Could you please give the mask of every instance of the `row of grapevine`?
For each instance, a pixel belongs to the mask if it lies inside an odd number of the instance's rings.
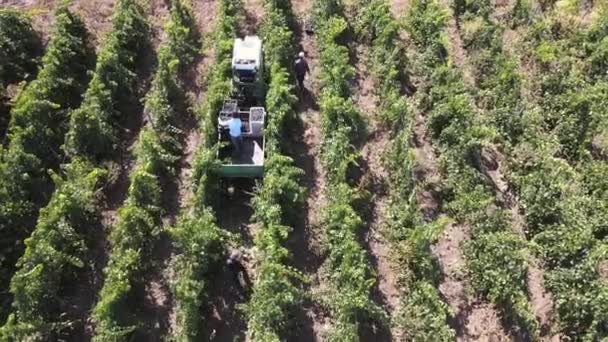
[[[52,181],[46,169],[56,170],[63,154],[60,150],[66,130],[66,123],[69,119],[69,110],[78,107],[88,79],[87,71],[91,66],[92,59],[87,43],[87,32],[81,19],[62,6],[55,13],[56,23],[37,79],[31,82],[20,94],[12,110],[12,121],[9,128],[8,146],[0,152],[0,231],[3,237],[0,246],[0,287],[3,293],[8,293],[8,285],[15,269],[15,263],[25,250],[22,242],[31,232],[35,225],[38,210],[48,199],[49,194],[52,190]]]
[[[292,229],[288,225],[293,223],[297,210],[303,206],[304,190],[298,182],[303,172],[293,165],[293,160],[280,152],[285,138],[282,133],[294,116],[294,105],[297,99],[294,95],[291,74],[291,59],[294,48],[293,34],[288,24],[294,20],[290,2],[283,0],[278,1],[268,0],[265,4],[265,17],[261,30],[265,48],[265,63],[269,72],[269,85],[266,101],[266,108],[269,113],[269,120],[265,129],[266,145],[266,154],[264,182],[257,190],[252,202],[254,210],[254,219],[259,228],[253,240],[258,252],[256,256],[256,280],[253,287],[253,294],[247,307],[248,325],[248,334],[254,341],[283,341],[293,325],[294,310],[303,302],[304,292],[298,285],[302,280],[302,274],[290,266],[290,252],[284,245]]]
[[[135,152],[136,158],[136,165],[130,177],[130,185],[125,203],[118,211],[117,224],[113,227],[109,237],[111,252],[108,264],[104,270],[105,280],[99,296],[99,300],[93,311],[93,317],[96,327],[94,341],[113,341],[128,340],[141,325],[138,320],[137,311],[130,303],[129,298],[134,298],[137,285],[151,264],[145,261],[152,256],[151,251],[162,227],[161,219],[163,211],[161,198],[164,194],[161,179],[175,176],[181,149],[180,131],[176,126],[176,100],[184,97],[179,81],[179,76],[184,74],[188,65],[192,62],[199,47],[191,10],[180,0],[171,1],[170,17],[165,26],[166,40],[157,52],[158,62],[151,88],[145,99],[145,112],[150,120],[139,135]]]
[[[451,312],[442,299],[438,289],[440,271],[431,250],[431,245],[443,230],[444,226],[443,220],[425,216],[418,204],[416,194],[422,190],[414,176],[416,161],[410,144],[412,140],[414,111],[410,107],[402,93],[408,82],[406,54],[399,38],[400,26],[392,16],[388,2],[384,0],[374,0],[365,3],[361,9],[357,21],[357,34],[371,45],[370,69],[376,80],[378,92],[382,97],[378,114],[393,130],[390,147],[384,156],[388,172],[389,203],[387,213],[385,231],[398,267],[399,284],[401,303],[393,318],[393,324],[406,334],[403,337],[409,340],[432,340],[449,341],[455,339],[455,333],[448,323]],[[413,4],[414,8],[408,18],[408,23],[418,20],[419,27],[429,31],[427,19],[434,14],[425,12],[432,9],[424,8],[420,2]]]
[[[107,140],[116,141],[119,127],[116,118],[126,104],[125,90],[132,90],[135,85],[135,69],[145,36],[146,28],[139,6],[129,0],[122,0],[117,5],[113,21],[113,29],[107,37],[99,54],[95,71],[80,108],[71,113],[66,147],[73,159],[65,167],[65,177],[55,176],[56,190],[49,203],[42,211],[34,232],[26,242],[26,250],[18,265],[19,269],[11,281],[11,292],[14,296],[14,312],[2,330],[3,340],[52,339],[52,335],[59,338],[69,333],[71,323],[65,313],[69,304],[67,288],[71,287],[87,265],[87,246],[93,242],[86,238],[92,236],[88,229],[95,227],[97,221],[96,202],[101,180],[107,173],[106,169],[94,167],[98,156],[84,146],[89,136],[104,136]],[[109,149],[105,151],[108,156],[113,152]],[[69,137],[82,137],[78,141]]]
[[[39,35],[33,29],[30,18],[18,10],[9,8],[5,9],[0,9],[0,85],[4,86],[30,78],[36,74],[39,62],[39,57],[41,53],[41,43]]]
[[[195,196],[170,232],[178,251],[175,262],[175,280],[173,286],[173,292],[175,303],[176,327],[172,334],[176,341],[199,341],[202,337],[201,330],[203,310],[207,302],[206,283],[208,272],[218,267],[218,262],[224,259],[226,252],[225,244],[226,234],[217,225],[213,208],[218,191],[218,180],[215,176],[216,162],[216,143],[217,115],[225,99],[230,93],[232,43],[237,31],[241,4],[239,0],[221,0],[219,4],[215,31],[213,35],[214,61],[206,81],[205,103],[197,110],[202,140],[194,159],[191,183]]]
[[[519,74],[516,61],[506,55],[502,49],[503,28],[495,24],[490,16],[492,12],[492,4],[488,1],[481,1],[475,4],[460,4],[456,1],[455,11],[461,27],[463,45],[469,54],[473,68],[473,74],[475,85],[478,89],[474,95],[478,107],[487,114],[488,125],[495,127],[499,138],[510,146],[517,144],[523,134],[522,115],[525,109],[525,104],[521,97],[521,90],[522,78]]]
[[[38,57],[41,53],[40,40],[39,36],[33,29],[29,18],[25,15],[15,10],[9,8],[7,9],[0,9],[0,140],[4,140],[7,126],[10,120],[10,98],[7,87],[8,85],[19,82],[25,79],[31,79],[36,72],[38,65]]]
[[[502,309],[505,322],[519,338],[537,338],[540,333],[539,325],[531,310],[527,290],[527,274],[529,251],[528,244],[511,230],[511,218],[506,210],[502,208],[491,185],[482,171],[481,155],[487,151],[494,135],[492,129],[484,122],[477,119],[473,102],[462,80],[462,74],[451,67],[447,62],[445,52],[439,37],[445,28],[446,14],[439,9],[435,1],[420,1],[419,6],[430,10],[423,14],[435,16],[430,18],[411,13],[408,28],[418,46],[436,36],[437,42],[430,42],[437,54],[424,56],[426,66],[429,72],[428,94],[423,104],[428,112],[427,124],[432,138],[441,155],[440,160],[442,172],[445,177],[442,190],[446,209],[453,218],[471,226],[471,239],[463,246],[469,276],[474,289],[484,297]],[[426,20],[432,20],[435,32],[429,31],[429,26],[419,25]]]
[[[560,20],[570,20],[554,13],[542,18],[533,18],[524,42],[526,60],[533,61],[537,69],[531,76],[537,78],[538,82],[528,81],[532,91],[522,118],[522,140],[511,152],[512,174],[510,179],[522,201],[529,236],[538,247],[539,254],[548,270],[546,282],[554,297],[557,316],[557,330],[569,338],[585,340],[597,340],[606,336],[608,297],[608,287],[602,279],[601,268],[608,256],[608,249],[605,243],[608,199],[604,180],[607,168],[606,160],[594,152],[594,138],[605,133],[606,65],[602,66],[608,27],[605,15],[598,18],[588,30],[564,29]]]
[[[524,42],[526,59],[534,61],[538,74],[533,74],[527,85],[533,89],[526,108],[519,99],[522,76],[517,74],[516,65],[501,54],[501,29],[492,23],[485,8],[469,9],[464,6],[466,40],[474,51],[477,69],[487,73],[479,75],[481,94],[480,99],[490,100],[494,120],[501,117],[512,121],[519,132],[504,132],[522,139],[511,151],[512,174],[511,180],[522,199],[529,236],[539,248],[539,254],[548,268],[547,285],[555,297],[558,326],[556,330],[568,336],[595,339],[605,335],[601,328],[606,321],[602,314],[606,308],[606,286],[602,284],[598,270],[606,256],[606,247],[601,241],[605,231],[607,197],[597,176],[607,170],[603,160],[593,160],[594,148],[603,149],[594,145],[594,139],[604,133],[606,86],[604,75],[607,68],[601,62],[605,47],[606,20],[599,19],[586,33],[573,29],[559,31],[560,20],[566,20],[576,28],[573,18],[548,16],[544,19],[534,18]],[[581,51],[574,55],[568,51]]]
[[[350,96],[351,81],[354,75],[354,68],[350,65],[348,48],[340,43],[349,27],[343,14],[341,1],[319,0],[314,2],[321,67],[320,78],[321,83],[320,108],[322,140],[320,154],[320,158],[326,180],[326,191],[327,202],[322,214],[321,224],[325,232],[328,255],[323,268],[330,285],[325,301],[331,312],[334,322],[329,340],[355,341],[359,339],[360,322],[383,317],[381,310],[370,298],[370,293],[375,281],[366,253],[359,241],[358,235],[364,224],[355,207],[360,198],[349,183],[349,172],[359,156],[353,145],[364,132],[363,121]]]

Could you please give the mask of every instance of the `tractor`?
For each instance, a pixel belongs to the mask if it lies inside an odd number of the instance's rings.
[[[232,59],[232,92],[230,98],[225,100],[218,116],[218,138],[220,145],[218,152],[218,157],[222,164],[219,170],[219,176],[227,178],[262,178],[264,173],[265,144],[264,129],[267,112],[263,106],[265,89],[262,40],[256,36],[248,36],[242,39],[238,38],[234,40]],[[228,127],[233,114],[237,112],[242,124],[242,136],[243,140],[242,147],[238,153],[230,142]]]

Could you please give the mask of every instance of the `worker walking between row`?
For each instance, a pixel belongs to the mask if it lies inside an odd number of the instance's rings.
[[[243,140],[242,135],[242,122],[239,116],[238,112],[233,112],[232,118],[229,122],[229,130],[230,138],[236,154],[240,155],[242,148],[242,144]]]
[[[307,73],[311,73],[307,62],[305,59],[305,54],[304,52],[300,52],[296,61],[295,62],[294,67],[297,83],[297,85],[300,91],[303,91],[305,88],[304,81]]]

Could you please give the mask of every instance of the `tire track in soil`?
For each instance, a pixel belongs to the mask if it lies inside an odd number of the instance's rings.
[[[372,266],[376,273],[377,281],[372,292],[372,299],[383,308],[390,318],[398,307],[400,302],[397,274],[390,260],[390,246],[383,234],[382,229],[385,223],[388,203],[387,172],[382,161],[383,153],[389,148],[390,140],[390,133],[387,128],[380,123],[376,117],[378,109],[377,105],[380,100],[375,92],[375,82],[368,69],[369,47],[354,43],[350,50],[354,53],[353,59],[355,70],[355,104],[367,121],[369,132],[366,140],[361,147],[361,157],[359,161],[359,167],[362,174],[359,184],[363,191],[368,191],[371,195],[369,212],[365,214],[366,229],[362,234],[364,247],[366,250]],[[390,328],[371,323],[365,323],[362,339],[367,340],[371,339],[387,341],[399,336],[398,332],[391,332]]]
[[[291,0],[292,8],[295,16],[299,19],[295,35],[298,40],[300,50],[305,52],[307,61],[311,71],[305,82],[306,90],[301,94],[296,109],[297,119],[289,133],[292,138],[289,142],[289,155],[293,157],[296,165],[305,172],[303,182],[308,195],[303,212],[287,242],[287,247],[293,254],[294,266],[305,274],[310,281],[306,286],[306,290],[310,295],[296,316],[297,326],[288,338],[289,341],[307,342],[312,341],[323,341],[330,327],[329,314],[318,300],[318,295],[328,288],[324,279],[318,275],[324,258],[321,226],[322,210],[327,204],[325,192],[326,186],[324,172],[321,167],[320,157],[321,137],[321,127],[318,101],[320,92],[319,79],[320,68],[319,61],[319,50],[314,37],[305,33],[302,26],[302,19],[310,15],[313,4],[313,0]]]
[[[220,228],[233,234],[239,239],[239,246],[229,246],[229,252],[236,249],[240,252],[242,265],[244,266],[247,279],[249,286],[244,292],[240,290],[234,275],[222,264],[209,285],[210,300],[209,307],[203,326],[203,332],[210,341],[227,341],[247,340],[246,331],[247,333],[246,317],[239,306],[246,304],[249,298],[250,290],[255,278],[255,269],[253,253],[253,238],[256,227],[251,221],[253,210],[250,204],[255,190],[256,181],[251,179],[222,180],[216,216],[218,224]],[[255,35],[263,17],[264,11],[262,0],[245,0],[243,4],[244,20],[239,30],[242,35]]]

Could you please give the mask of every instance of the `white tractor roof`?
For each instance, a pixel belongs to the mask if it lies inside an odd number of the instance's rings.
[[[243,39],[235,39],[234,43],[232,63],[233,67],[236,66],[242,67],[259,68],[262,55],[262,42],[260,38],[256,36],[248,36]]]

